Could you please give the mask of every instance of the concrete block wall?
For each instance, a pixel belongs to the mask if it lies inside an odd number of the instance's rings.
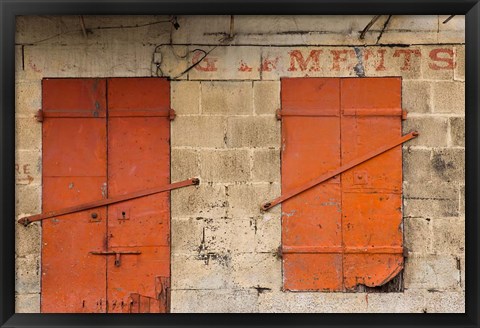
[[[172,245],[172,312],[463,312],[465,284],[464,213],[464,126],[465,118],[464,47],[464,17],[456,16],[446,24],[442,23],[448,16],[393,16],[382,35],[386,16],[382,17],[361,40],[358,36],[372,16],[347,16],[342,19],[329,16],[234,16],[234,29],[230,31],[231,16],[178,16],[179,30],[173,29],[166,16],[85,16],[85,36],[82,31],[79,16],[33,16],[17,18],[16,76],[16,216],[39,213],[41,209],[41,125],[33,119],[34,112],[41,107],[41,79],[45,77],[107,77],[166,76],[171,78],[171,101],[177,115],[171,126],[171,168],[172,182],[198,175],[201,179],[201,186],[171,191]],[[402,102],[409,115],[404,124],[404,133],[416,128],[421,136],[403,147],[404,183],[404,239],[409,251],[404,273],[405,291],[400,293],[332,293],[282,292],[281,260],[275,253],[281,242],[280,206],[264,214],[258,210],[261,203],[280,195],[280,162],[281,126],[274,112],[280,107],[280,77],[325,77],[402,76]],[[39,312],[41,225],[35,224],[28,227],[16,226],[16,312]],[[185,72],[207,52],[203,61]]]

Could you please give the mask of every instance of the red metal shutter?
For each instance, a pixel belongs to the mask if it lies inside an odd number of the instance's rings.
[[[355,289],[359,283],[372,287],[382,285],[403,269],[402,219],[401,210],[402,167],[401,146],[396,147],[287,200],[282,204],[282,238],[284,289],[289,290],[342,291]],[[330,171],[339,168],[401,136],[401,78],[289,78],[281,80],[282,118],[282,192],[287,193]]]
[[[42,205],[45,212],[100,199],[107,196],[104,193],[107,181],[106,89],[106,80],[92,79],[43,79],[42,104],[45,119],[43,123],[42,163],[43,179]],[[106,286],[105,258],[90,254],[91,249],[103,249],[105,241],[107,216],[105,207],[51,218],[42,222],[42,243],[41,312],[106,312],[105,290]]]
[[[51,211],[170,184],[170,87],[167,79],[149,78],[126,78],[122,79],[45,79],[43,85],[43,213]],[[170,192],[163,192],[110,205],[43,220],[42,285],[41,312],[168,312],[170,277]]]
[[[169,184],[170,180],[170,85],[166,79],[150,78],[116,78],[108,80],[108,196],[112,197]],[[116,266],[113,258],[109,259],[107,269],[107,297],[109,301],[109,312],[166,312],[167,292],[159,290],[160,280],[168,288],[170,273],[170,192],[164,192],[108,206],[108,251],[138,251],[142,254],[121,256],[121,266]],[[146,305],[130,308],[127,304],[141,300],[141,304],[148,302],[148,311]],[[130,300],[131,294],[138,294],[138,300],[134,297]]]

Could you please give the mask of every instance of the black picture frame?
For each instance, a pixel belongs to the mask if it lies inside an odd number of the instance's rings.
[[[1,30],[1,78],[0,97],[2,105],[0,120],[1,131],[0,144],[0,184],[1,188],[0,207],[1,211],[0,226],[0,327],[59,327],[64,326],[87,327],[130,326],[134,327],[213,326],[223,325],[242,326],[334,326],[338,327],[383,326],[478,327],[480,322],[479,285],[480,276],[478,269],[480,255],[478,237],[480,233],[478,221],[479,151],[479,112],[480,8],[479,0],[357,0],[284,0],[273,2],[266,0],[150,0],[136,1],[132,0],[94,1],[48,1],[0,0]],[[15,239],[14,226],[15,204],[14,166],[15,156],[15,123],[14,119],[15,93],[15,15],[40,15],[44,14],[54,15],[84,15],[131,14],[140,15],[163,14],[191,15],[244,14],[339,14],[413,14],[422,15],[427,14],[466,15],[466,212],[466,314],[460,314],[200,314],[135,315],[109,314],[14,314],[15,295],[14,286],[15,268],[14,259]]]

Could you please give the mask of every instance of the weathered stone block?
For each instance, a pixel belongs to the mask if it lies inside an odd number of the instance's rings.
[[[171,149],[171,181],[179,181],[190,178],[195,177],[199,177],[200,173],[198,154],[196,150],[188,149],[177,149],[173,148],[175,149]]]
[[[402,108],[406,110],[409,113],[426,113],[431,112],[431,83],[427,81],[407,80],[402,80]],[[407,123],[408,121],[412,118],[407,118]]]
[[[258,312],[257,300],[258,296],[256,290],[234,290],[230,289],[226,290],[211,290],[207,289],[193,290],[177,290],[173,289],[172,291],[171,312],[176,313],[247,313]]]
[[[171,24],[167,15],[86,15],[82,18],[84,22],[87,33],[87,37],[85,37],[80,27],[79,17],[72,15],[54,16],[40,16],[17,16],[16,42],[27,44],[37,42],[42,45],[57,46],[61,46],[66,44],[83,45],[117,43],[121,43],[130,44],[135,43],[139,44],[144,43],[159,44],[169,42],[169,35]],[[114,26],[134,26],[139,28],[107,28]],[[75,25],[79,25],[79,29],[74,29],[68,28]]]
[[[228,214],[231,217],[237,217],[241,218],[257,216],[261,214],[260,207],[263,203],[279,196],[280,196],[280,183],[255,183],[253,184],[239,184],[229,185],[226,190],[228,203],[229,203]]]
[[[16,203],[15,211],[17,218],[23,214],[31,215],[41,213],[41,190],[42,192],[41,186],[37,185],[15,185],[15,205]]]
[[[237,115],[248,115],[253,113],[253,91],[252,82],[229,82],[201,82],[201,88],[202,92],[201,97],[202,101],[201,106],[201,112],[204,114]]]
[[[364,293],[324,293],[312,292],[292,293],[277,291],[269,291],[259,294],[259,312],[289,313],[354,313],[365,312],[367,308],[366,298]]]
[[[171,191],[171,214],[172,218],[177,217],[201,217],[205,216],[212,217],[222,217],[226,216],[226,209],[228,206],[224,186],[212,185],[201,181],[199,186],[176,189]]]
[[[186,70],[189,66],[187,58],[189,54],[189,50],[187,46],[175,45],[177,46],[165,45],[155,47],[155,52],[153,55],[152,72],[154,72],[154,76],[158,76],[169,77],[173,79],[187,79],[188,77]]]
[[[18,313],[40,313],[40,294],[19,294],[15,295],[15,312]]]
[[[15,142],[15,146],[17,150],[41,150],[42,134],[42,124],[36,121],[33,116],[26,118],[17,118],[15,121],[15,131],[16,137]]]
[[[41,152],[37,150],[32,151],[16,151],[15,156],[15,183],[18,185],[36,185],[41,184],[42,178],[41,179],[42,171],[42,163]]]
[[[463,291],[465,291],[465,279],[466,267],[465,258],[464,256],[456,257],[457,263],[461,264],[459,265],[460,269],[460,278],[461,284],[460,284]]]
[[[460,276],[456,258],[452,256],[440,255],[429,255],[425,256],[411,256],[406,259],[404,275],[405,289],[426,289],[432,291],[439,291],[456,289],[460,289]]]
[[[171,146],[174,147],[179,146],[202,147],[211,147],[220,148],[225,147],[224,136],[224,131],[226,122],[225,118],[217,116],[216,117],[208,116],[210,117],[202,116],[178,116],[171,124]]]
[[[280,147],[280,123],[273,114],[271,117],[260,117],[256,116],[246,117],[230,117],[227,121],[227,132],[226,137],[227,147],[251,147],[255,148],[260,147]]]
[[[249,289],[257,289],[259,293],[270,290],[279,291],[282,286],[282,267],[281,260],[273,253],[245,253],[241,254],[234,254],[232,257],[232,279],[236,288]]]
[[[465,43],[465,15],[456,15],[446,23],[442,23],[451,15],[439,15],[438,38],[437,43],[450,43],[452,44],[457,43]]]
[[[457,186],[450,183],[426,181],[424,183],[414,180],[408,180],[414,182],[404,182],[404,217],[415,217],[428,218],[439,217],[458,216],[459,212],[459,206],[458,202],[459,196],[459,191]]]
[[[427,313],[465,313],[465,291],[456,291],[454,292],[431,292],[427,297],[426,307]]]
[[[422,48],[424,57],[422,61],[422,79],[427,80],[445,80],[452,81],[454,77],[455,62],[454,51],[454,47],[446,45],[434,45],[430,46],[425,46]]]
[[[255,81],[253,85],[254,87],[253,93],[254,99],[254,108],[255,114],[270,114],[274,115],[277,109],[280,109],[280,81]]]
[[[15,224],[15,251],[16,255],[20,257],[24,257],[30,255],[40,256],[41,248],[41,228],[39,223],[32,223],[25,227],[19,224]]]
[[[201,243],[204,239],[202,225],[195,221],[203,220],[202,216],[195,218],[172,218],[171,225],[171,248],[172,254],[176,255],[183,254],[190,254],[193,252],[199,251]]]
[[[460,81],[464,81],[465,79],[465,46],[457,46],[454,48],[455,56],[455,62],[456,64],[454,74],[454,80]]]
[[[446,254],[465,255],[465,218],[458,218],[436,218],[432,220],[433,238],[433,249],[436,254]]]
[[[42,97],[41,88],[41,81],[36,81],[32,82],[15,83],[15,112],[17,116],[20,115],[32,118],[41,107],[41,101]]]
[[[232,286],[231,276],[231,256],[229,253],[221,254],[210,254],[187,255],[176,255],[172,256],[171,270],[172,274],[172,278],[171,283],[172,289],[225,289]],[[217,301],[210,304],[222,303]]]
[[[434,170],[433,175],[436,179],[437,178],[444,180],[448,182],[457,182],[464,183],[465,179],[465,151],[462,149],[434,149],[432,153],[431,164]]]
[[[260,58],[261,48],[257,47],[227,46],[219,46],[210,52],[202,61],[202,62],[189,71],[189,79],[198,80],[260,80]],[[205,56],[203,52],[194,50],[200,48],[197,46],[190,46],[191,55],[189,56],[190,66]],[[199,47],[206,52],[209,52],[213,47]]]
[[[177,115],[190,114],[199,114],[200,102],[200,82],[192,81],[172,81],[170,85],[171,85],[171,104]]]
[[[329,44],[334,45],[343,44],[347,45],[356,44],[373,43],[375,39],[371,34],[373,33],[367,33],[365,40],[359,40],[359,33],[370,20],[372,16],[345,16],[341,19],[336,19],[336,16],[322,15],[306,15],[301,17],[290,15],[273,15],[263,16],[245,15],[235,17],[235,40],[237,44],[256,44],[260,45],[273,44],[279,45],[306,44]]]
[[[455,182],[463,183],[465,174],[465,157],[463,149],[448,149],[448,148],[429,150],[421,149],[413,149],[406,147],[403,151],[403,165],[404,181],[421,184],[430,182],[434,183]]]
[[[182,15],[177,17],[180,28],[178,30],[172,29],[172,37],[173,43],[188,44],[217,44],[222,36],[226,36],[229,31],[230,23],[230,15]]]
[[[404,228],[404,244],[407,248],[409,252],[427,254],[432,252],[432,237],[431,218],[405,218],[403,222]]]
[[[412,117],[403,122],[403,133],[405,134],[411,131],[418,131],[420,136],[408,142],[409,147],[418,145],[430,147],[446,147],[448,143],[448,118],[428,117]]]
[[[419,79],[421,75],[421,70],[425,55],[422,46],[410,46],[408,47],[397,47],[393,48],[389,47],[382,48],[373,47],[364,49],[362,54],[365,76],[379,77],[384,76],[400,76],[404,79]],[[394,37],[393,32],[390,36]]]
[[[371,313],[423,313],[426,302],[426,297],[425,293],[415,290],[407,290],[402,293],[372,293],[366,294],[368,298],[366,312]]]
[[[271,253],[276,252],[281,245],[281,218],[280,214],[270,213],[270,211],[256,217],[255,248],[255,252],[269,252]]]
[[[465,145],[465,119],[462,117],[451,117],[450,120],[450,134],[451,138],[452,146],[459,146],[464,147]]]
[[[16,293],[23,294],[40,293],[40,257],[37,253],[23,257],[16,257],[15,276],[15,289]]]
[[[201,176],[203,180],[219,183],[226,182],[245,182],[250,180],[250,153],[246,150],[205,150],[200,152],[200,156]]]
[[[460,188],[460,197],[459,214],[460,216],[464,216],[465,214],[465,185],[461,185]]]
[[[465,115],[465,86],[464,82],[436,82],[432,84],[433,88],[433,112],[438,113],[449,113]]]
[[[255,223],[255,218],[247,219],[211,218],[199,217],[194,218],[178,220],[173,220],[172,227],[172,244],[175,253],[197,253],[201,256],[221,256],[221,254],[229,254],[243,252],[253,252],[255,249]]]
[[[253,164],[252,175],[253,181],[280,182],[280,149],[259,149],[253,151]]]

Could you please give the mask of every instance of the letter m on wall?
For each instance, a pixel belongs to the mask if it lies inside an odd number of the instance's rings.
[[[282,242],[284,290],[341,291],[356,290],[358,285],[373,287],[384,285],[403,270],[402,202],[402,147],[399,145],[387,151],[341,173],[328,180],[285,201],[282,206]],[[281,80],[282,120],[282,193],[297,188],[321,175],[339,168],[401,136],[401,78],[287,78]]]

